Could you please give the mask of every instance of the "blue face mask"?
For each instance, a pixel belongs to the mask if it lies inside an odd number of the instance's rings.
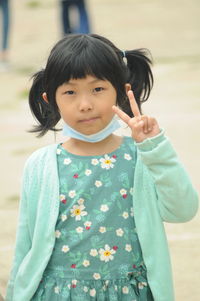
[[[91,135],[85,135],[75,130],[65,123],[63,129],[63,136],[67,136],[71,138],[75,138],[75,139],[93,143],[98,142],[103,140],[113,133],[115,131],[120,128],[120,124],[115,116],[114,116],[110,123],[102,130],[101,131]]]

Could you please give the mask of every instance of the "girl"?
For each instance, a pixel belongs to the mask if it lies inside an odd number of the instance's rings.
[[[63,143],[49,146],[38,150],[27,161],[24,172],[20,211],[20,215],[13,269],[7,292],[7,301],[77,301],[81,300],[116,301],[174,301],[169,253],[164,230],[163,222],[186,222],[194,216],[197,210],[198,198],[187,174],[177,158],[175,151],[154,118],[141,114],[141,103],[148,98],[153,82],[153,77],[150,67],[151,61],[145,50],[122,51],[105,38],[92,34],[90,35],[69,35],[57,43],[51,52],[45,68],[35,74],[29,97],[30,109],[40,124],[33,130],[43,135],[49,130],[54,130],[61,117],[64,122],[64,134],[70,138]],[[132,137],[120,137],[113,133],[119,126],[115,116],[118,115],[132,130]]]

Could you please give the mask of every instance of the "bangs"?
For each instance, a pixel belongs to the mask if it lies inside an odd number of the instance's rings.
[[[87,74],[102,80],[107,80],[111,82],[114,87],[116,86],[116,76],[121,77],[123,73],[122,66],[120,59],[113,49],[101,41],[90,36],[86,36],[82,35],[79,39],[73,40],[73,43],[70,43],[70,38],[66,39],[65,44],[67,45],[57,45],[57,54],[54,58],[55,68],[53,68],[55,84],[58,86],[72,79],[86,78]],[[53,54],[55,55],[55,49]]]

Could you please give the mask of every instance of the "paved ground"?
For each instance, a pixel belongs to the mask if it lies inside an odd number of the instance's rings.
[[[199,33],[200,19],[200,7],[199,0],[170,0],[166,1],[158,0],[108,0],[89,0],[88,5],[92,20],[93,30],[110,38],[122,49],[145,47],[150,48],[155,60],[154,72],[155,76],[155,87],[149,101],[144,107],[145,111],[157,117],[161,124],[166,130],[191,176],[196,188],[200,190],[199,175],[200,165],[199,161],[200,145],[199,139],[200,129],[200,87],[199,83],[200,73],[200,37]],[[40,146],[55,142],[55,136],[51,134],[41,140],[36,139],[33,135],[26,132],[33,123],[27,104],[27,91],[30,84],[29,79],[31,74],[43,65],[51,47],[60,36],[60,27],[57,1],[53,0],[38,1],[23,0],[19,1],[12,1],[12,29],[10,58],[11,62],[11,71],[0,75],[0,90],[1,94],[0,103],[0,164],[1,168],[0,181],[0,219],[1,223],[0,236],[0,291],[4,295],[13,253],[21,175],[24,162],[28,155]],[[200,218],[198,214],[190,223],[174,225],[166,225],[172,258],[177,301],[198,301],[200,297],[200,257],[199,253],[200,241]],[[56,141],[60,141],[62,137],[58,135]]]

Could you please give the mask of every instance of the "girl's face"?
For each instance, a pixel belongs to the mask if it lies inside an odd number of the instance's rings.
[[[113,105],[116,104],[117,94],[115,89],[109,81],[105,80],[101,80],[95,77],[89,75],[84,78],[78,79],[72,79],[58,87],[56,91],[56,100],[62,119],[71,127],[77,131],[87,135],[95,134],[107,126],[113,117],[114,115],[112,108]]]

